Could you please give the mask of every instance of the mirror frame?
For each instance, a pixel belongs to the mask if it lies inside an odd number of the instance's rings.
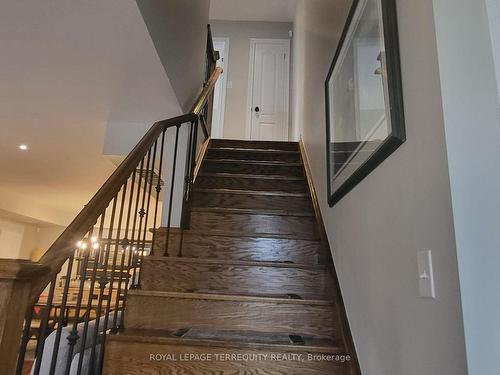
[[[329,82],[343,47],[357,9],[360,4],[360,0],[354,0],[352,5],[325,82],[326,118],[326,147],[327,169],[327,184],[328,202],[331,207],[339,201],[397,149],[406,139],[402,85],[396,5],[395,0],[375,0],[381,2],[386,60],[387,80],[391,125],[391,132],[378,148],[349,176],[345,182],[334,191],[332,191],[331,160],[330,154],[331,144],[330,121],[330,103]]]

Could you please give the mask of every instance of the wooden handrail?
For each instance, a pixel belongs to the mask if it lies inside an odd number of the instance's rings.
[[[214,88],[218,78],[222,73],[222,68],[216,68],[196,100],[190,112],[180,116],[156,122],[144,136],[88,203],[42,257],[38,262],[51,268],[51,275],[45,277],[34,285],[32,295],[33,299],[43,290],[49,281],[59,270],[75,250],[75,243],[85,235],[111,201],[116,195],[159,136],[166,129],[188,123],[197,121]]]
[[[197,100],[193,106],[191,110],[191,114],[195,114],[196,116],[200,115],[203,108],[208,100],[210,94],[215,87],[215,85],[218,79],[223,72],[222,67],[217,67],[211,75],[205,86],[199,96]]]

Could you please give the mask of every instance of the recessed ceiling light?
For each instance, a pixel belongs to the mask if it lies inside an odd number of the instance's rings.
[[[19,149],[24,151],[27,150],[28,150],[28,146],[25,144],[20,144],[18,147]]]

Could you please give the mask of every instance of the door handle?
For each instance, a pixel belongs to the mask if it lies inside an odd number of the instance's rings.
[[[254,110],[256,111],[254,112],[259,112],[260,110],[261,109],[257,106],[257,108],[256,106]]]

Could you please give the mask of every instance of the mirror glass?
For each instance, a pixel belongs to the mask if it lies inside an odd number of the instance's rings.
[[[345,32],[345,38],[336,58],[335,64],[327,82],[330,139],[329,144],[329,162],[331,191],[338,189],[361,166],[366,162],[388,137],[391,133],[391,120],[388,94],[387,75],[381,0],[360,0],[355,5],[348,28]]]

